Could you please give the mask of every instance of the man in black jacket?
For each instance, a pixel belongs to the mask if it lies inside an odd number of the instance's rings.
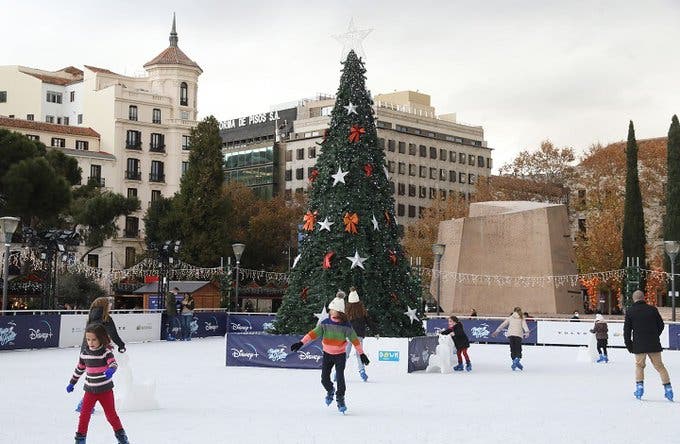
[[[636,389],[633,395],[640,400],[644,392],[644,370],[647,355],[659,374],[665,391],[665,396],[668,400],[673,401],[673,393],[669,376],[661,357],[662,348],[659,337],[664,329],[664,323],[656,307],[647,305],[644,299],[644,293],[638,289],[632,295],[634,303],[626,310],[624,328],[624,341],[629,352],[635,354],[636,368]]]

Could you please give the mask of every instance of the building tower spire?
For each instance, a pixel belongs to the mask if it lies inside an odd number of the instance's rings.
[[[178,36],[176,30],[176,23],[175,14],[173,11],[173,18],[172,27],[169,39],[171,48],[172,47],[177,47],[178,45]]]

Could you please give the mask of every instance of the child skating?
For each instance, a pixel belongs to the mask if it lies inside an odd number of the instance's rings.
[[[75,436],[75,444],[85,444],[89,423],[93,408],[96,402],[100,403],[104,411],[107,420],[113,428],[118,444],[129,444],[128,439],[115,409],[112,377],[117,368],[116,361],[112,352],[109,348],[110,340],[104,326],[100,324],[93,324],[86,327],[85,332],[86,346],[81,348],[79,360],[69,384],[66,389],[68,393],[72,392],[80,377],[85,374],[83,405],[80,414],[77,432]]]
[[[440,332],[441,335],[452,335],[454,344],[456,349],[458,364],[452,369],[455,371],[464,371],[463,362],[462,358],[464,357],[466,363],[465,370],[470,371],[472,370],[471,362],[468,354],[468,350],[470,346],[469,338],[467,336],[464,330],[463,325],[456,316],[450,316],[448,320],[448,328]]]
[[[368,328],[374,336],[378,337],[378,332],[377,327],[370,317],[366,308],[360,299],[355,287],[350,287],[350,292],[348,296],[346,307],[346,316],[359,338],[359,342],[363,345],[363,340],[367,335]],[[357,356],[357,363],[359,374],[364,382],[368,381],[368,377],[365,371],[365,367],[359,356]],[[352,343],[348,341],[346,351],[346,355],[348,358],[351,351]]]
[[[608,325],[604,319],[603,315],[598,313],[595,317],[595,321],[594,328],[589,331],[596,335],[597,345],[597,349],[599,356],[597,363],[608,363],[609,359],[607,354],[608,332]]]
[[[512,363],[511,368],[513,371],[517,369],[522,370],[524,368],[520,361],[522,357],[522,337],[528,337],[530,331],[527,324],[522,311],[520,307],[515,307],[511,315],[502,322],[499,326],[492,334],[493,337],[497,336],[500,331],[507,326],[508,330],[507,336],[509,341]]]
[[[304,345],[321,337],[323,352],[321,382],[327,393],[325,399],[327,406],[332,403],[335,394],[338,410],[344,414],[346,410],[345,396],[346,388],[344,374],[346,359],[345,347],[348,339],[354,346],[363,364],[368,365],[370,361],[364,353],[356,333],[344,314],[344,300],[336,298],[329,304],[329,318],[324,319],[319,325],[304,336],[301,341],[291,345],[291,351],[296,352]],[[330,377],[333,366],[335,369],[337,381],[337,392]]]

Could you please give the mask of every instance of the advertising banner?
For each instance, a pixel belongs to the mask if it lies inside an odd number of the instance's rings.
[[[680,350],[680,324],[667,324],[666,330],[668,333],[669,344],[669,348],[675,350]]]
[[[70,314],[61,316],[59,340],[59,348],[81,346],[88,317],[88,315],[82,314]]]
[[[160,336],[161,324],[161,313],[130,313],[128,314],[113,314],[112,317],[117,327],[119,335],[124,342],[142,342],[158,340]]]
[[[388,371],[396,373],[407,373],[408,369],[408,350],[409,352],[408,338],[397,338],[381,337],[377,339],[374,337],[365,337],[362,345],[365,352],[371,361],[367,371],[370,375],[370,370],[378,367],[383,371]],[[356,353],[353,347],[348,359],[346,375],[352,373],[356,367]]]
[[[436,348],[438,344],[438,336],[426,336],[422,337],[418,337],[410,338],[408,344],[408,373],[426,369],[428,365],[430,356],[436,353]]]
[[[264,332],[273,329],[273,323],[277,317],[273,314],[233,314],[229,313],[227,320],[227,331],[230,333],[243,333]]]
[[[226,366],[244,366],[286,368],[320,369],[323,355],[321,341],[317,340],[307,344],[297,352],[290,352],[290,346],[300,340],[300,336],[282,335],[248,334],[228,333],[226,344]]]
[[[470,342],[487,343],[508,343],[507,334],[507,328],[505,329],[495,337],[490,336],[504,320],[500,319],[489,319],[478,318],[474,319],[465,319],[461,320]],[[427,328],[427,334],[437,334],[448,327],[448,323],[447,319],[438,319],[428,319]],[[526,321],[530,331],[529,337],[522,340],[524,344],[537,344],[537,331],[539,327],[537,322],[530,319]]]
[[[0,316],[0,350],[27,349],[58,347],[59,343],[60,319],[59,315],[21,315],[12,316]]]
[[[225,336],[226,332],[227,314],[224,312],[195,312],[190,321],[191,337]],[[167,337],[168,328],[172,328],[172,335],[176,338],[181,338],[181,327],[180,320],[182,315],[172,316],[172,326],[169,325],[167,316],[163,313],[161,323],[160,339],[165,340]]]

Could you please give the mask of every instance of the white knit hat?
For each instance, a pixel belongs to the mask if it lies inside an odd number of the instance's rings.
[[[595,315],[595,320],[598,321],[603,321],[604,319],[603,315],[598,313],[598,314]]]
[[[334,298],[330,303],[328,306],[329,310],[333,310],[344,313],[345,311],[345,303],[343,299],[338,298]]]
[[[348,296],[348,302],[351,303],[358,303],[360,299],[359,300],[359,296],[357,292],[353,290],[353,291],[350,292]]]

